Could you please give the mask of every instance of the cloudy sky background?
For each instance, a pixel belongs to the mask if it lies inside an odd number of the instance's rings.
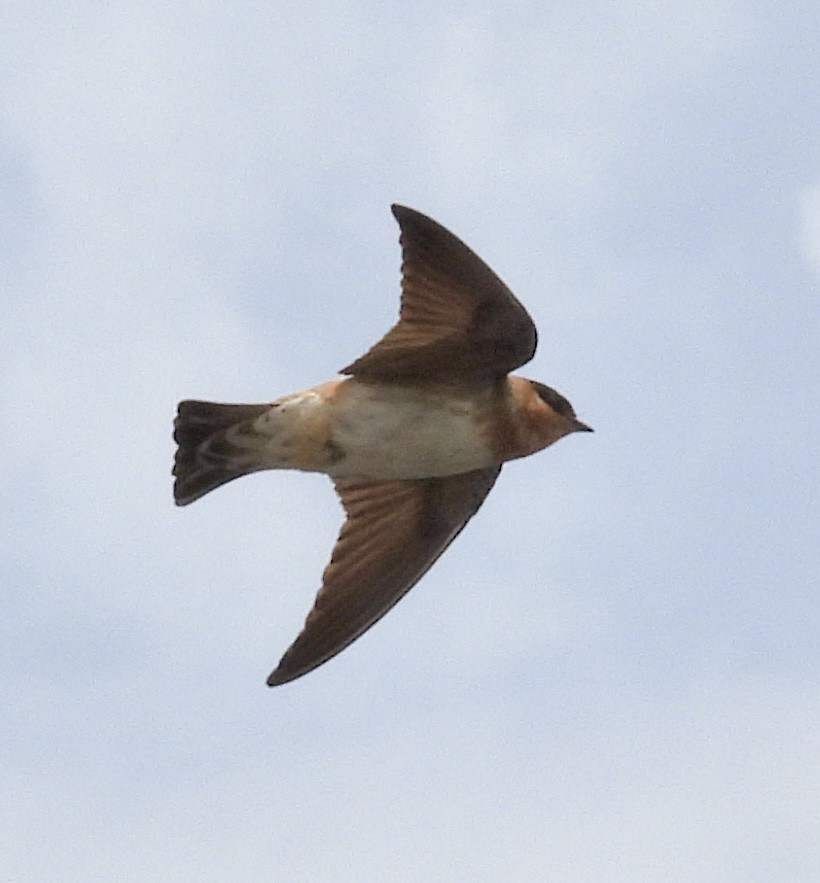
[[[812,881],[820,879],[820,650],[818,645],[820,172],[820,18],[810,2],[592,3],[569,4],[219,3],[4,3],[0,12],[0,440],[2,455],[0,693],[2,697],[0,863],[10,880],[485,881]],[[260,402],[328,378],[382,335],[397,315],[399,251],[391,201],[426,211],[470,243],[519,295],[540,328],[540,351],[523,372],[557,387],[596,430],[507,468],[478,516],[431,573],[385,620],[336,660],[301,681],[270,691],[263,681],[303,623],[342,516],[327,478],[292,473],[254,475],[179,511],[171,504],[171,418],[180,397]]]

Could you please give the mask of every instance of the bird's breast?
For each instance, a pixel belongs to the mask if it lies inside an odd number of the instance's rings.
[[[326,471],[334,478],[362,477],[410,479],[452,475],[486,467],[499,461],[492,443],[491,423],[493,418],[492,397],[489,391],[461,390],[448,387],[417,387],[369,383],[351,379],[338,384],[328,398],[328,445],[338,456]]]

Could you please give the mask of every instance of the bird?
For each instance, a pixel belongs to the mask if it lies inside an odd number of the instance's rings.
[[[425,575],[481,506],[506,462],[532,454],[575,432],[591,432],[564,396],[543,384],[510,373],[531,360],[538,345],[536,327],[525,308],[489,266],[449,230],[419,211],[395,203],[391,208],[400,230],[401,294],[398,322],[374,346],[339,372],[343,376],[263,404],[225,404],[189,399],[179,402],[172,435],[177,445],[173,467],[175,504],[184,507],[226,482],[263,469],[291,469],[328,474],[346,515],[311,610],[303,628],[266,681],[273,687],[302,677],[342,651],[380,619]]]

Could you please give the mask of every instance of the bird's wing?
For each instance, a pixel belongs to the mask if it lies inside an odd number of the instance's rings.
[[[302,631],[268,679],[268,685],[274,686],[300,677],[336,655],[374,624],[414,586],[455,538],[478,509],[491,489],[501,469],[500,465],[458,475],[432,479],[383,481],[337,480],[335,485],[347,515],[323,578],[323,583]]]
[[[342,370],[344,374],[387,382],[450,382],[491,383],[530,360],[535,352],[537,341],[536,329],[528,313],[507,287],[473,251],[446,229],[425,215],[403,206],[393,205],[392,210],[400,226],[402,253],[402,293],[399,322],[364,355]]]

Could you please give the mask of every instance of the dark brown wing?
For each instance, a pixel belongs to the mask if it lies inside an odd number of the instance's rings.
[[[392,210],[401,228],[402,264],[402,292],[399,322],[366,354],[342,370],[344,374],[390,382],[453,381],[491,383],[530,360],[535,352],[537,340],[536,329],[528,313],[506,286],[477,255],[449,231],[428,217],[407,207],[393,205]]]
[[[345,648],[392,608],[420,579],[455,538],[478,509],[494,484],[501,467],[494,467],[443,478],[402,481],[336,480],[335,485],[347,514],[313,608],[302,631],[268,679],[271,687],[300,677],[325,662]]]

